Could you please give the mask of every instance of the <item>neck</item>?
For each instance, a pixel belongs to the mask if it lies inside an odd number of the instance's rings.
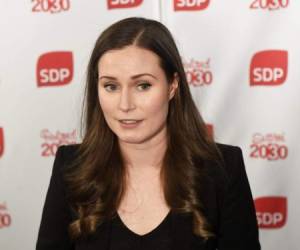
[[[166,128],[165,128],[148,141],[141,143],[129,143],[119,140],[119,144],[122,155],[124,158],[126,167],[130,173],[131,172],[145,174],[151,172],[156,172],[160,171],[162,163],[163,158],[166,150],[167,145],[166,138]]]

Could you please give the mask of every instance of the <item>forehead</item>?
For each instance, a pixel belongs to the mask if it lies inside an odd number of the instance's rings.
[[[112,50],[108,51],[99,59],[98,64],[98,71],[100,75],[104,73],[117,74],[121,72],[132,72],[134,71],[139,72],[141,71],[146,72],[150,72],[161,71],[160,64],[160,59],[156,54],[149,50],[135,46],[130,46],[120,49]]]

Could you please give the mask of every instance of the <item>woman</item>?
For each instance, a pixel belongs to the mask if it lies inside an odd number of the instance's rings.
[[[57,152],[40,226],[36,250],[49,249],[108,249],[112,250],[141,249],[186,249],[255,250],[260,248],[254,205],[240,148],[216,143],[208,134],[203,121],[192,99],[180,57],[172,36],[165,26],[156,21],[143,18],[127,18],[114,24],[104,31],[97,40],[88,64],[83,142],[78,145],[60,146]]]

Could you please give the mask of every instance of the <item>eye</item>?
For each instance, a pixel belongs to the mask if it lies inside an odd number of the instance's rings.
[[[151,84],[147,82],[144,82],[138,85],[138,89],[144,91],[144,90],[148,90],[152,85]]]
[[[108,84],[104,84],[104,88],[109,92],[112,92],[116,90],[117,88],[116,84],[110,84],[112,83]]]

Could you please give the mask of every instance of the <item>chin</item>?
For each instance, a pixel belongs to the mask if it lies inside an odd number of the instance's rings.
[[[138,144],[143,142],[144,141],[140,138],[136,137],[118,137],[120,142],[134,144]]]
[[[117,135],[118,138],[120,142],[125,143],[135,144],[139,144],[144,143],[147,139],[149,137],[144,136],[140,136],[135,133],[131,134],[133,135],[127,135],[121,134]]]

